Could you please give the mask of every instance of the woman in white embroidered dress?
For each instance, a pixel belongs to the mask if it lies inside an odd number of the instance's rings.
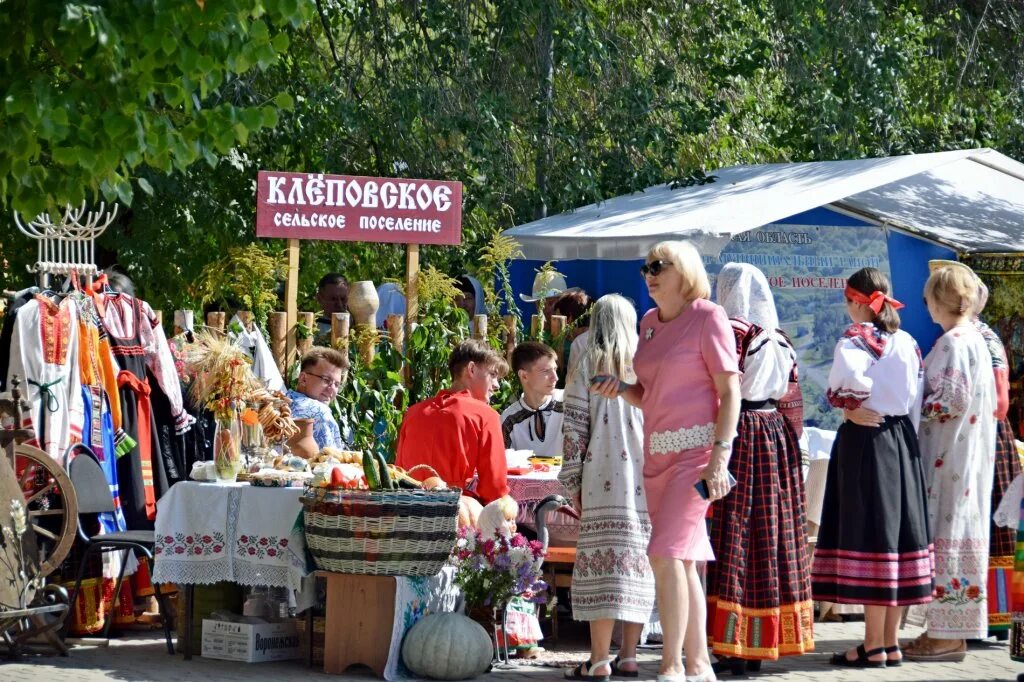
[[[882,668],[901,664],[897,633],[904,606],[930,602],[932,589],[932,563],[924,475],[916,431],[921,391],[921,364],[919,348],[911,336],[899,328],[898,302],[889,297],[889,280],[875,268],[863,268],[849,277],[845,293],[847,311],[853,322],[836,345],[827,394],[831,406],[844,409],[844,423],[839,427],[829,462],[821,523],[812,566],[812,593],[816,600],[865,605],[865,635],[862,645],[831,657],[832,665],[865,668]]]
[[[644,484],[653,531],[647,552],[655,575],[658,609],[664,640],[659,676],[659,682],[716,680],[707,650],[706,601],[696,563],[714,560],[705,522],[709,502],[725,497],[730,488],[727,469],[739,413],[740,393],[735,339],[724,309],[710,301],[710,284],[698,251],[686,242],[671,241],[655,244],[641,270],[656,308],[648,311],[641,321],[639,346],[633,364],[638,381],[620,394],[629,402],[644,410]],[[600,382],[594,389],[609,398],[618,394],[617,379]],[[706,481],[708,500],[699,493],[696,484]],[[686,645],[685,670],[681,654]]]
[[[906,647],[907,658],[924,661],[961,661],[966,655],[966,639],[985,638],[988,629],[986,600],[995,440],[995,388],[991,357],[986,342],[971,320],[977,297],[977,277],[965,267],[946,267],[933,272],[925,286],[925,298],[931,318],[945,330],[925,359],[925,390],[920,437],[928,488],[928,515],[934,538],[936,560],[935,598],[927,609],[927,632]]]
[[[591,659],[565,676],[572,679],[607,679],[609,675],[636,676],[636,650],[644,623],[648,622],[655,600],[654,576],[646,556],[651,527],[643,487],[643,417],[641,411],[620,398],[607,399],[589,391],[591,377],[605,374],[629,382],[635,381],[631,363],[637,346],[636,313],[630,302],[614,293],[600,298],[591,310],[589,342],[582,346],[570,372],[564,396],[563,441],[564,465],[558,476],[582,516],[571,589],[573,618],[590,623]],[[622,645],[616,658],[608,656],[615,620],[623,621]]]

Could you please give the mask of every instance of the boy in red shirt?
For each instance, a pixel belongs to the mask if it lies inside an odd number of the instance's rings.
[[[441,391],[436,395],[409,408],[399,432],[396,461],[397,466],[408,469],[420,464],[429,464],[448,485],[463,488],[476,476],[480,479],[474,495],[484,504],[508,494],[506,456],[499,415],[488,403],[501,378],[508,372],[508,366],[504,359],[484,341],[468,340],[459,344],[453,351],[449,360],[449,369],[453,379],[451,389]],[[429,477],[429,473],[417,471],[415,476],[421,480]]]

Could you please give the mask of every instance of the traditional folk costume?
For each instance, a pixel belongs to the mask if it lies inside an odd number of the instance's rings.
[[[1007,416],[1009,408],[1009,368],[1004,346],[997,334],[984,322],[976,320],[975,325],[985,340],[992,358],[992,365],[996,389],[996,444],[991,501],[991,509],[996,510],[1015,477],[1021,474],[1020,460],[1017,455],[1012,428]],[[1013,574],[1016,529],[999,527],[993,522],[990,529],[988,585],[988,629],[990,635],[1005,637],[1010,627],[1011,612],[1010,605],[1011,578]]]
[[[782,656],[802,654],[813,650],[813,617],[800,450],[795,429],[776,407],[795,377],[796,355],[789,339],[778,328],[778,319],[768,283],[761,271],[746,264],[731,264],[724,267],[717,280],[718,300],[731,317],[741,373],[741,411],[729,469],[737,483],[729,494],[711,505],[711,543],[716,559],[707,569],[708,633],[715,656],[754,660],[775,660]]]
[[[1024,662],[1024,500],[1022,500],[1020,510],[1019,523],[1016,537],[1014,567],[1010,591],[1011,615],[1010,654],[1011,658],[1016,661]]]
[[[607,399],[589,392],[590,378],[598,373],[581,348],[565,392],[565,413],[562,426],[564,461],[558,477],[571,498],[579,494],[582,501],[582,515],[571,589],[573,619],[584,621],[611,619],[647,624],[655,603],[654,577],[647,556],[651,527],[643,485],[643,414],[620,398]]]
[[[883,415],[884,421],[880,427],[865,427],[846,420],[838,430],[829,462],[821,522],[812,565],[812,590],[814,599],[838,603],[898,606],[930,602],[934,561],[929,527],[926,486],[916,427],[920,412],[922,368],[919,348],[913,338],[901,329],[889,335],[868,322],[850,325],[836,346],[828,383],[827,397],[832,407],[854,409],[861,406]]]
[[[23,416],[22,427],[34,429],[36,438],[28,443],[37,446],[58,462],[62,462],[64,453],[69,445],[81,440],[84,408],[78,366],[78,306],[70,295],[56,301],[44,294],[37,294],[18,310],[11,341],[7,381],[8,387],[16,374],[20,378],[22,394],[30,408]]]
[[[162,329],[149,305],[143,301],[127,294],[96,294],[96,305],[111,343],[111,350],[119,368],[117,376],[125,431],[133,435],[138,445],[118,461],[118,477],[124,514],[129,530],[151,528],[156,511],[157,488],[155,484],[159,475],[162,489],[175,477],[169,472],[156,435],[156,421],[150,396],[153,389],[147,376],[148,369],[170,403],[175,432],[181,434],[190,428],[194,420],[183,408],[181,390],[172,356]]]
[[[507,407],[501,414],[502,431],[505,449],[532,450],[537,456],[553,457],[562,455],[562,430],[564,405],[562,389],[556,389],[540,408],[534,409],[527,405],[524,395]]]
[[[734,335],[724,309],[710,301],[697,299],[674,319],[663,323],[655,307],[641,319],[639,345],[634,361],[635,372],[644,390],[642,404],[644,419],[644,484],[652,527],[648,555],[688,561],[710,561],[715,559],[708,536],[705,518],[709,503],[700,496],[694,486],[710,460],[719,405],[713,375],[738,372]]]
[[[499,416],[489,405],[473,397],[468,390],[457,391],[443,390],[436,395],[409,408],[399,431],[396,458],[396,464],[406,470],[424,463],[436,471],[438,476],[449,485],[465,489],[474,476],[478,476],[479,481],[474,494],[485,504],[508,494],[507,463]],[[413,475],[422,480],[432,475],[421,470]]]
[[[937,341],[925,360],[925,388],[920,435],[921,448],[928,485],[927,491],[929,522],[933,534],[936,556],[935,599],[927,609],[927,635],[933,639],[969,639],[986,637],[988,629],[987,589],[993,474],[996,442],[995,389],[991,357],[984,338],[971,322],[951,328]]]

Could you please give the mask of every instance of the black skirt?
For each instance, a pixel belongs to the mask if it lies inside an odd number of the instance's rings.
[[[816,600],[844,603],[894,606],[930,602],[933,589],[934,554],[928,524],[926,490],[916,432],[908,416],[887,417],[881,427],[863,427],[847,421],[839,428],[829,463],[820,529],[812,566],[812,592]]]

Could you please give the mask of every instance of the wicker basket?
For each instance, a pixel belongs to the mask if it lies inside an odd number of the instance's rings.
[[[456,542],[458,509],[461,489],[427,490],[329,490],[306,486],[303,497],[306,543],[319,569],[328,571],[355,574],[407,576],[435,576],[447,561]]]

